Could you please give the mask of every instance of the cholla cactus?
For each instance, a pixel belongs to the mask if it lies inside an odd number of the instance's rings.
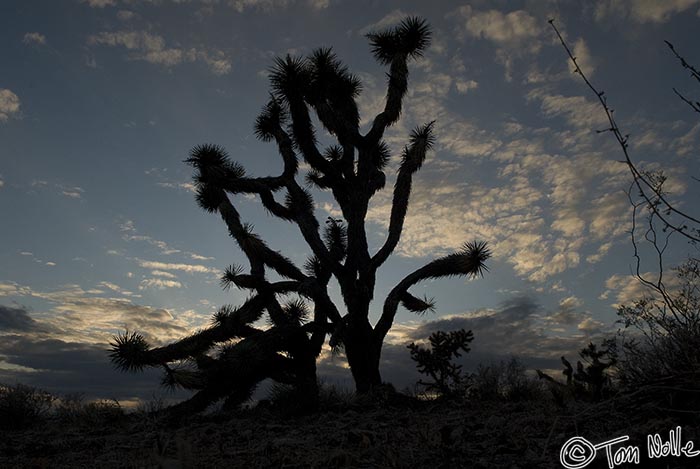
[[[574,398],[581,398],[596,401],[600,401],[611,388],[610,370],[617,364],[614,340],[604,340],[600,348],[595,344],[591,342],[578,353],[583,361],[577,361],[576,370],[563,355],[560,360],[564,366],[562,373],[566,378],[566,387]],[[540,370],[536,370],[539,377],[550,383],[550,388],[558,401],[562,402],[562,392],[563,385],[555,380],[550,376]]]
[[[121,336],[114,344],[113,360],[124,369],[139,369],[145,366],[164,366],[175,360],[192,359],[198,366],[197,371],[177,371],[166,367],[168,381],[201,390],[195,398],[204,402],[230,394],[235,403],[260,379],[268,377],[283,381],[314,383],[315,361],[328,333],[331,347],[343,346],[359,393],[381,384],[379,366],[382,343],[392,324],[399,304],[417,313],[433,309],[433,303],[409,294],[408,288],[426,279],[458,275],[480,275],[490,254],[485,242],[466,243],[461,251],[434,261],[406,276],[388,294],[379,321],[373,326],[369,320],[369,305],[373,298],[377,271],[393,252],[399,242],[409,202],[413,178],[434,142],[434,121],[414,129],[403,152],[393,191],[393,201],[386,240],[375,254],[369,252],[365,223],[370,198],[385,186],[384,168],[391,156],[383,138],[386,129],[399,120],[408,82],[408,62],[422,55],[430,40],[430,30],[423,20],[409,17],[396,27],[368,35],[376,60],[389,67],[385,108],[374,119],[368,132],[363,136],[359,129],[360,118],[356,99],[361,90],[360,80],[349,72],[330,48],[317,49],[305,58],[289,57],[276,59],[270,78],[272,95],[255,122],[255,133],[262,141],[274,141],[283,163],[281,175],[250,178],[239,164],[231,161],[223,149],[213,144],[194,147],[187,162],[194,167],[198,204],[209,212],[218,213],[250,263],[249,274],[236,267],[226,271],[225,283],[254,291],[254,296],[239,309],[221,311],[214,326],[172,345],[151,350],[139,335]],[[303,269],[270,247],[243,222],[229,196],[240,194],[256,194],[269,214],[297,225],[312,254]],[[296,180],[300,157],[311,167],[306,179],[308,185],[332,192],[343,217],[328,219],[323,230],[315,217],[312,195]],[[292,320],[300,306],[281,307],[278,297],[291,294],[302,297],[314,304],[311,322]],[[321,125],[337,140],[337,144],[320,149],[309,113],[315,112]],[[341,310],[329,298],[328,283],[335,276],[345,305]],[[266,311],[275,327],[263,332],[251,326]],[[241,338],[213,359],[208,352],[215,344]],[[265,276],[270,269],[285,280],[270,283]],[[276,198],[280,191],[286,195],[282,202]]]
[[[471,330],[461,329],[449,332],[438,331],[434,332],[429,336],[430,348],[424,348],[414,343],[407,345],[410,351],[411,359],[415,361],[419,372],[430,377],[432,381],[419,380],[418,384],[423,385],[428,392],[436,392],[443,396],[448,396],[464,390],[465,378],[462,374],[462,366],[451,361],[461,356],[462,352],[467,353],[471,350],[469,346],[474,338]]]

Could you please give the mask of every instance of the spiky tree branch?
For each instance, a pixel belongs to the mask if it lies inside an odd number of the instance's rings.
[[[425,302],[424,308],[418,308],[416,298],[409,294],[407,290],[412,286],[420,282],[428,279],[455,276],[468,276],[475,277],[482,276],[487,269],[485,262],[492,254],[485,242],[471,242],[465,244],[460,251],[435,260],[420,268],[407,276],[392,289],[384,303],[383,312],[375,329],[376,336],[382,340],[391,328],[399,303],[403,303],[409,310],[418,310],[423,312],[434,307],[430,302]]]

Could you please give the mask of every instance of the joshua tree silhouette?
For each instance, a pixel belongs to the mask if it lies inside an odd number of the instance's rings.
[[[434,142],[432,121],[414,129],[403,152],[394,187],[388,233],[383,246],[371,255],[364,225],[370,200],[385,184],[384,168],[391,156],[383,138],[386,129],[398,121],[407,90],[409,61],[421,56],[430,43],[430,30],[424,19],[408,18],[395,27],[368,35],[374,57],[389,68],[385,107],[374,119],[368,132],[362,136],[359,129],[360,118],[356,99],[361,90],[360,79],[352,75],[329,48],[317,49],[306,58],[288,57],[276,59],[270,78],[272,95],[254,124],[258,139],[275,142],[284,164],[282,175],[256,178],[248,177],[240,164],[230,161],[225,151],[214,144],[195,147],[186,161],[194,167],[198,204],[207,211],[218,213],[250,263],[249,274],[234,265],[226,271],[222,283],[253,291],[253,296],[239,308],[223,307],[215,316],[213,326],[166,347],[150,348],[142,336],[134,332],[117,336],[112,344],[112,361],[123,370],[138,370],[148,366],[165,366],[167,382],[200,391],[187,403],[195,410],[224,397],[233,405],[246,398],[260,380],[268,378],[297,385],[316,397],[315,363],[328,333],[331,347],[343,346],[358,392],[366,392],[381,383],[379,368],[382,343],[392,325],[399,304],[418,314],[434,308],[431,300],[416,298],[407,290],[425,279],[459,275],[481,276],[490,253],[485,242],[466,243],[460,251],[435,260],[403,278],[387,295],[380,318],[373,327],[369,319],[378,268],[389,258],[400,240],[414,177]],[[240,217],[228,195],[256,194],[270,214],[296,224],[312,253],[303,270],[266,244]],[[306,183],[331,192],[342,212],[342,219],[329,218],[322,231],[315,216],[312,195],[296,181],[300,156],[310,167]],[[319,148],[311,118],[311,111],[338,143],[323,150]],[[338,280],[344,304],[343,313],[328,296],[328,285],[332,276]],[[277,297],[293,293],[313,303],[313,315],[302,301],[281,305]],[[167,364],[181,360],[194,360],[197,369],[177,369]],[[266,311],[272,325],[267,331],[252,326]],[[272,270],[285,280],[269,282],[265,271]],[[213,346],[226,343],[216,358],[209,353]],[[285,202],[277,202],[275,193],[286,191]]]

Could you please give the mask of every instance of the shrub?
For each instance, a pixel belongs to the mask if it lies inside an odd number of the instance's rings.
[[[647,297],[635,302],[630,306],[624,305],[619,308],[618,315],[625,329],[621,331],[618,350],[618,378],[624,386],[632,388],[672,377],[690,377],[695,383],[700,382],[700,260],[691,258],[675,270],[677,289],[673,291],[664,291],[665,295],[661,300]]]
[[[475,373],[470,375],[470,385],[467,396],[472,399],[490,401],[517,401],[537,399],[543,396],[544,388],[541,383],[527,375],[527,370],[519,359],[513,357],[506,361],[502,361],[488,365],[479,365]]]
[[[452,362],[453,358],[459,358],[462,352],[466,353],[470,351],[469,343],[473,340],[473,333],[463,329],[446,333],[442,331],[433,332],[429,337],[430,348],[424,348],[414,343],[408,345],[412,359],[417,363],[417,368],[420,373],[428,375],[433,381],[426,381],[420,380],[418,384],[425,387],[426,392],[434,392],[446,396],[458,394],[465,390],[467,381],[462,373],[461,366]]]
[[[50,411],[55,398],[47,392],[30,386],[21,384],[9,385],[0,384],[0,428],[9,429],[22,429],[31,426],[44,419]]]

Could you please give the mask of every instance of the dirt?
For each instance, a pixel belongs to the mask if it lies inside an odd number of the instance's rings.
[[[343,403],[311,415],[287,416],[269,407],[190,417],[176,424],[152,415],[134,414],[99,423],[46,421],[42,425],[21,431],[5,431],[0,437],[0,467],[64,468],[187,468],[191,467],[214,468],[335,468],[560,468],[559,451],[568,438],[581,434],[595,444],[626,434],[642,450],[642,467],[698,467],[694,458],[670,457],[653,462],[646,459],[646,434],[660,432],[666,438],[679,419],[643,408],[635,417],[621,412],[613,402],[593,405],[576,403],[565,408],[543,401],[504,402],[438,402],[402,400],[398,402]],[[684,423],[683,441],[698,437],[697,418]],[[608,467],[602,451],[588,467]]]

